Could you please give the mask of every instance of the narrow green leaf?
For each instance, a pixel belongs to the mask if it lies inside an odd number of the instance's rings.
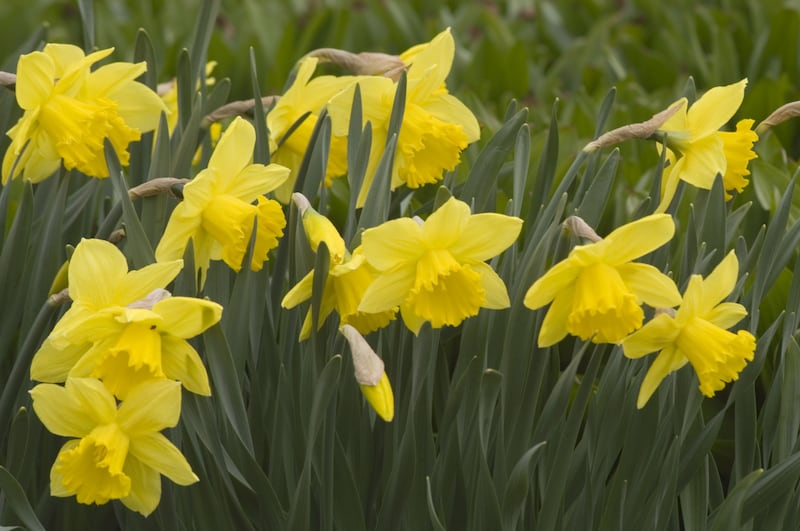
[[[519,130],[516,138],[514,152],[513,183],[513,215],[519,217],[521,213],[525,195],[525,187],[528,177],[530,161],[531,145],[530,128],[526,122]]]
[[[536,463],[539,458],[539,451],[547,444],[546,440],[534,445],[524,453],[514,466],[505,487],[502,501],[503,529],[517,529],[519,519],[529,492],[531,480],[531,465]]]
[[[710,531],[725,531],[737,529],[741,529],[743,521],[742,518],[743,507],[747,496],[755,482],[761,477],[764,472],[763,470],[756,470],[751,473],[737,482],[735,486],[722,504],[715,512],[713,516],[713,522],[710,527]]]
[[[128,193],[128,187],[114,148],[109,140],[105,138],[104,145],[105,154],[110,176],[117,200],[122,204],[123,215],[126,231],[126,249],[135,268],[141,268],[156,261],[155,260],[153,249],[148,239]]]
[[[94,0],[78,0],[78,6],[81,19],[81,23],[84,40],[84,49],[88,52],[94,51],[95,45],[95,31]]]
[[[195,22],[193,40],[191,48],[191,79],[196,80],[200,78],[205,66],[205,59],[208,48],[217,20],[217,14],[220,8],[221,0],[204,0],[201,10],[200,15]]]
[[[254,150],[254,157],[253,162],[261,164],[269,164],[270,160],[268,134],[266,124],[266,117],[259,86],[255,54],[254,48],[250,47],[249,52],[251,83],[251,88],[255,104],[253,110],[255,131],[256,135],[256,142]]]
[[[45,531],[45,529],[38,519],[21,486],[5,467],[0,466],[0,490],[4,494],[9,507],[30,531]]]

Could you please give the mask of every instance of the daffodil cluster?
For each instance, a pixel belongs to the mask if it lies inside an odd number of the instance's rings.
[[[43,50],[21,56],[17,66],[16,92],[18,105],[24,110],[23,118],[7,133],[12,141],[3,159],[2,182],[19,176],[33,182],[42,181],[54,173],[62,163],[66,169],[76,169],[89,176],[103,178],[109,175],[104,153],[104,140],[108,137],[123,166],[129,162],[128,145],[139,140],[142,132],[154,130],[158,124],[159,116],[167,109],[156,93],[135,79],[146,71],[146,63],[110,63],[91,71],[91,66],[112,54],[113,48],[95,51],[87,55],[77,46],[62,44],[47,44]]]
[[[395,58],[379,54],[372,54],[358,62],[358,72],[378,71],[387,75],[322,76],[311,79],[319,60],[316,56],[305,57],[299,62],[293,83],[267,115],[267,124],[271,134],[270,144],[273,160],[292,168],[291,177],[277,193],[278,198],[285,202],[289,200],[298,168],[308,145],[313,126],[322,110],[326,109],[332,121],[332,133],[325,181],[330,184],[332,178],[344,175],[347,169],[346,140],[355,88],[359,85],[363,107],[363,121],[371,123],[372,143],[364,181],[358,193],[357,206],[363,207],[379,161],[384,152],[397,84],[394,78],[402,69],[406,69],[407,85],[405,109],[392,168],[391,189],[404,185],[414,189],[441,180],[444,172],[453,170],[459,162],[461,151],[481,137],[478,123],[472,112],[459,100],[448,92],[445,81],[451,69],[455,48],[453,38],[448,28],[428,43],[415,46]],[[353,68],[353,54],[334,50],[340,53],[318,54]]]
[[[101,504],[117,498],[129,508],[144,515],[150,514],[160,502],[160,474],[183,486],[199,480],[181,453],[160,431],[177,424],[180,412],[181,388],[206,396],[211,394],[207,373],[198,353],[187,340],[201,333],[221,320],[222,307],[218,304],[204,299],[171,296],[165,288],[183,267],[182,260],[166,261],[129,271],[125,257],[114,245],[104,240],[84,239],[77,245],[69,263],[69,292],[73,302],[35,355],[31,367],[31,379],[42,382],[31,391],[35,411],[47,428],[55,434],[71,438],[61,449],[51,470],[51,493],[56,496],[76,496],[79,502]]]

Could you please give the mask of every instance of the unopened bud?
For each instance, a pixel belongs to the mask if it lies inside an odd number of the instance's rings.
[[[581,218],[577,216],[568,216],[563,223],[563,227],[579,237],[585,239],[589,240],[594,243],[602,240],[602,238]]]
[[[313,251],[316,252],[320,242],[324,241],[330,253],[331,264],[341,264],[345,258],[347,253],[345,243],[338,231],[330,220],[316,211],[305,196],[298,192],[292,193],[292,199],[300,212],[305,233]]]

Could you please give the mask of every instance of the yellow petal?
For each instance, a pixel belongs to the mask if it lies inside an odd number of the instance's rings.
[[[378,276],[366,290],[357,310],[367,313],[378,313],[390,310],[398,306],[407,299],[416,279],[416,267],[399,267]]]
[[[681,330],[673,318],[663,313],[656,316],[645,324],[642,328],[633,333],[623,340],[622,344],[624,355],[629,358],[634,359],[641,357],[652,352],[664,349],[675,341]]]
[[[605,258],[610,265],[618,265],[629,262],[654,250],[668,242],[674,234],[674,222],[671,216],[667,214],[653,214],[624,225],[616,229],[597,245],[603,248]]]
[[[313,286],[314,271],[312,270],[302,279],[286,294],[281,302],[281,307],[289,309],[293,308],[302,302],[311,298]]]
[[[442,86],[451,68],[455,50],[455,45],[449,27],[432,39],[429,44],[419,51],[415,56],[411,65],[408,70],[409,92],[409,99],[413,101],[426,98]]]
[[[664,213],[670,205],[676,193],[680,178],[685,159],[681,158],[664,169],[662,176],[661,191],[661,197],[658,205],[654,212],[657,214]]]
[[[702,189],[711,189],[712,185],[718,174],[722,175],[726,174],[727,162],[725,156],[723,139],[714,133],[692,144],[690,150],[682,157],[683,163],[679,168],[675,168],[678,178]]]
[[[730,251],[725,257],[703,281],[703,293],[702,300],[697,310],[698,315],[705,318],[712,310],[716,306],[721,302],[732,292],[738,279],[738,275],[739,263],[734,251]]]
[[[736,83],[725,86],[715,87],[709,90],[690,107],[687,113],[687,121],[693,138],[698,138],[717,131],[731,119],[741,105],[744,97],[744,91],[747,84],[747,78]]]
[[[115,299],[118,303],[126,305],[145,298],[155,289],[164,287],[174,279],[183,267],[183,259],[177,259],[148,265],[140,269],[129,272],[119,284],[115,286]]]
[[[133,81],[147,70],[147,64],[144,62],[135,63],[121,62],[115,62],[99,67],[90,74],[86,89],[88,97],[92,98],[103,97],[110,97],[117,100],[116,93],[136,81]],[[159,107],[165,109],[162,101]]]
[[[53,341],[47,338],[32,359],[30,374],[32,380],[43,382],[55,383],[65,381],[70,371],[82,356],[88,349],[89,345],[70,345],[60,348],[55,346]]]
[[[248,203],[253,202],[258,196],[263,195],[274,190],[284,183],[288,177],[290,172],[289,168],[276,164],[263,165],[261,164],[253,164],[246,167],[233,178],[227,182],[224,188],[220,193],[226,193]]]
[[[640,409],[644,407],[649,399],[663,380],[667,375],[683,366],[688,360],[676,349],[671,346],[662,351],[656,358],[646,374],[641,386],[637,401],[637,408]]]
[[[33,407],[36,414],[49,431],[59,436],[80,438],[88,434],[96,425],[95,419],[83,409],[82,404],[62,386],[53,384],[39,384],[30,391],[33,402]]]
[[[115,288],[122,283],[128,271],[127,261],[122,253],[112,244],[104,240],[94,239],[83,239],[76,247],[71,259],[68,273],[70,296],[75,301],[84,301],[96,307],[104,307],[113,304]]]
[[[688,101],[685,97],[676,101],[666,108],[670,109],[680,104],[680,108],[673,114],[669,117],[667,121],[663,123],[659,129],[661,131],[667,132],[669,137],[669,132],[683,132],[688,129],[687,122],[687,113]]]
[[[389,269],[400,263],[414,261],[423,253],[422,229],[412,218],[401,218],[388,221],[376,227],[368,229],[362,234],[362,245],[365,258],[371,266],[380,271]]]
[[[746,308],[740,304],[731,302],[723,302],[716,306],[703,316],[704,318],[713,324],[723,329],[727,329],[733,326],[743,319],[748,313]]]
[[[51,58],[56,68],[55,73],[57,77],[62,77],[65,71],[69,69],[71,66],[81,62],[86,57],[83,51],[80,47],[70,44],[48,43],[43,47],[43,52]]]
[[[205,396],[211,396],[211,391],[206,369],[196,350],[185,340],[172,336],[162,336],[162,368],[167,377],[174,380],[180,381],[187,390],[193,393]]]
[[[391,422],[394,417],[394,401],[392,389],[388,377],[384,371],[379,382],[376,386],[360,385],[361,390],[367,401],[381,418],[387,422]]]
[[[169,427],[173,427],[177,424],[180,412],[181,400],[180,382],[168,380],[150,380],[133,388],[119,407],[118,422],[125,432],[133,439],[148,434],[160,431]]]
[[[16,93],[17,101],[23,110],[31,110],[45,103],[47,99],[53,91],[55,74],[55,64],[49,56],[41,52],[34,52],[20,56],[17,68]]]
[[[574,287],[570,286],[557,294],[549,308],[541,325],[537,345],[541,348],[547,347],[555,344],[562,340],[568,333],[566,326],[568,316],[572,310]]]
[[[576,267],[568,258],[556,264],[534,283],[527,291],[524,300],[524,305],[531,309],[537,309],[549,303],[563,291],[572,285],[581,271],[581,267]]]
[[[472,143],[476,141],[480,138],[480,127],[475,116],[467,106],[455,97],[449,94],[436,94],[435,96],[431,96],[425,104],[424,109],[443,122],[452,123],[461,126],[468,143]]]
[[[162,112],[167,113],[169,112],[163,101],[152,89],[141,83],[132,82],[115,90],[113,97],[118,104],[117,111],[127,125],[141,132],[153,131],[157,129]]]
[[[636,294],[639,300],[655,308],[671,308],[679,305],[682,300],[681,296],[673,280],[661,272],[653,265],[631,262],[616,267],[625,284]]]
[[[236,175],[244,169],[252,160],[255,141],[255,131],[252,125],[241,117],[237,117],[224,132],[209,161],[208,166],[223,175]]]
[[[490,309],[504,309],[510,307],[510,301],[505,283],[493,269],[486,263],[481,262],[479,263],[473,263],[469,265],[473,270],[479,273],[486,300],[482,307]]]
[[[153,469],[145,465],[138,459],[134,456],[129,454],[125,464],[124,472],[131,480],[131,487],[129,495],[119,499],[128,509],[139,513],[146,517],[153,512],[160,502],[161,490],[161,475]]]
[[[418,335],[421,328],[426,321],[424,318],[414,313],[412,307],[408,304],[405,303],[400,305],[401,317],[405,325],[410,331],[416,335]]]
[[[146,466],[167,477],[175,483],[183,486],[195,483],[200,480],[193,472],[188,462],[178,448],[160,433],[148,433],[136,437],[132,437],[129,452],[138,459]]]
[[[443,249],[452,247],[461,237],[471,217],[469,205],[452,197],[431,214],[422,226],[422,237],[431,247]]]
[[[108,424],[114,422],[117,412],[117,404],[113,396],[106,388],[101,381],[93,378],[75,378],[69,377],[66,382],[65,387],[69,394],[73,396],[80,406],[82,410],[91,417],[96,425]]]
[[[460,260],[485,261],[499,254],[512,245],[517,238],[521,230],[523,221],[519,218],[493,213],[482,213],[470,216],[458,240],[450,248],[453,255]]]
[[[162,316],[163,320],[158,326],[158,331],[183,339],[188,339],[200,334],[221,320],[222,306],[209,300],[186,297],[171,297],[160,301],[153,306],[152,311]]]
[[[196,215],[186,215],[184,207],[185,203],[180,203],[176,207],[170,217],[163,234],[155,250],[156,261],[161,262],[183,258],[189,239],[193,237],[199,229],[201,221],[200,217]]]

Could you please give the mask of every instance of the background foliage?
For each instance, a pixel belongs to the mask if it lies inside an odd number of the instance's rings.
[[[458,51],[448,87],[474,110],[482,125],[482,140],[466,152],[461,167],[444,181],[454,195],[485,211],[508,211],[526,218],[519,244],[492,263],[509,286],[511,309],[484,313],[456,328],[424,329],[418,338],[396,324],[368,338],[384,360],[395,390],[397,416],[391,425],[378,421],[360,397],[344,342],[331,322],[304,344],[296,341],[304,310],[287,312],[278,307],[282,294],[315,264],[292,208],[287,232],[267,271],[235,275],[212,267],[205,294],[226,306],[222,324],[206,333],[199,345],[212,377],[213,399],[184,395],[182,422],[172,433],[202,481],[184,489],[165,482],[161,506],[147,521],[115,504],[88,507],[49,496],[48,469],[61,443],[30,414],[28,368],[31,357],[60,311],[43,304],[69,245],[87,235],[105,236],[119,224],[121,196],[111,184],[67,174],[33,187],[15,181],[0,191],[0,383],[0,525],[55,529],[305,529],[795,529],[798,515],[800,348],[796,345],[800,288],[795,251],[800,235],[793,178],[800,149],[800,122],[780,125],[759,141],[750,188],[726,205],[721,189],[687,193],[677,212],[679,237],[649,261],[672,272],[682,288],[691,273],[706,274],[733,247],[742,263],[736,294],[751,314],[746,325],[759,339],[755,358],[736,383],[713,399],[703,399],[688,368],[669,378],[644,410],[635,410],[635,397],[649,360],[626,361],[618,348],[567,341],[546,350],[534,347],[543,314],[521,307],[528,286],[576,242],[558,228],[565,215],[577,212],[602,233],[652,209],[646,199],[657,176],[657,153],[650,143],[629,143],[573,163],[582,146],[599,132],[647,118],[679,97],[749,77],[745,101],[736,118],[762,119],[782,103],[800,99],[800,3],[793,1],[620,1],[396,2],[363,1],[205,2],[215,16],[205,20],[197,1],[99,2],[93,6],[94,32],[81,23],[92,2],[12,1],[0,4],[0,57],[4,70],[13,71],[18,56],[47,41],[116,46],[115,60],[151,60],[150,84],[178,76],[179,86],[192,87],[206,57],[219,63],[214,77],[230,79],[230,92],[198,93],[182,103],[190,118],[172,140],[151,153],[147,142],[133,157],[128,186],[157,175],[188,176],[200,116],[222,102],[253,97],[252,75],[262,95],[280,93],[297,58],[317,46],[397,53],[451,25]],[[135,264],[157,240],[173,202],[150,197],[121,215],[129,236],[123,248]],[[388,213],[367,207],[359,216],[364,227],[398,215],[426,214],[446,197],[432,186],[403,202],[395,198]],[[345,190],[320,197],[320,208],[351,236],[356,231]],[[0,124],[5,131],[19,116],[12,92],[0,92]],[[323,160],[311,148],[304,186],[316,197]],[[191,280],[180,276],[173,291],[194,296]]]

